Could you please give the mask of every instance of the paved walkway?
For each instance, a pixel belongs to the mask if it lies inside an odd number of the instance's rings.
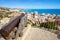
[[[47,31],[37,28],[31,28],[33,27],[29,28],[29,29],[26,34],[22,39],[23,40],[58,40],[57,35],[53,33]]]

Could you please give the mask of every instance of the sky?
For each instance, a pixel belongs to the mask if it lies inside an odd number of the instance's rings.
[[[0,0],[0,7],[4,7],[13,8],[23,8],[36,9],[60,9],[60,0]]]

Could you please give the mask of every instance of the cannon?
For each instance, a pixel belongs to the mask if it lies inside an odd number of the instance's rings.
[[[9,35],[11,32],[12,30],[13,32],[13,30],[19,23],[21,19],[25,14],[21,14],[21,15],[17,17],[9,23],[7,24],[9,25],[5,25],[0,31],[0,34],[6,39]]]

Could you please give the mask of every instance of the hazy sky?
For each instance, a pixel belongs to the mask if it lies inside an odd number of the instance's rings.
[[[0,0],[0,5],[1,7],[5,7],[16,8],[30,8],[33,9],[31,8],[38,9],[36,8],[41,9],[60,9],[60,0]]]

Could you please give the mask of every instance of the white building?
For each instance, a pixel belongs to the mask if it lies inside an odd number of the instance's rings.
[[[27,19],[31,19],[32,14],[28,13],[27,14]]]
[[[17,9],[8,9],[12,12],[16,12],[14,11],[19,12],[19,10]]]
[[[34,21],[38,21],[39,17],[38,16],[38,12],[36,10],[33,15],[34,19]]]
[[[45,16],[40,16],[40,23],[45,22],[46,22],[47,17]]]

